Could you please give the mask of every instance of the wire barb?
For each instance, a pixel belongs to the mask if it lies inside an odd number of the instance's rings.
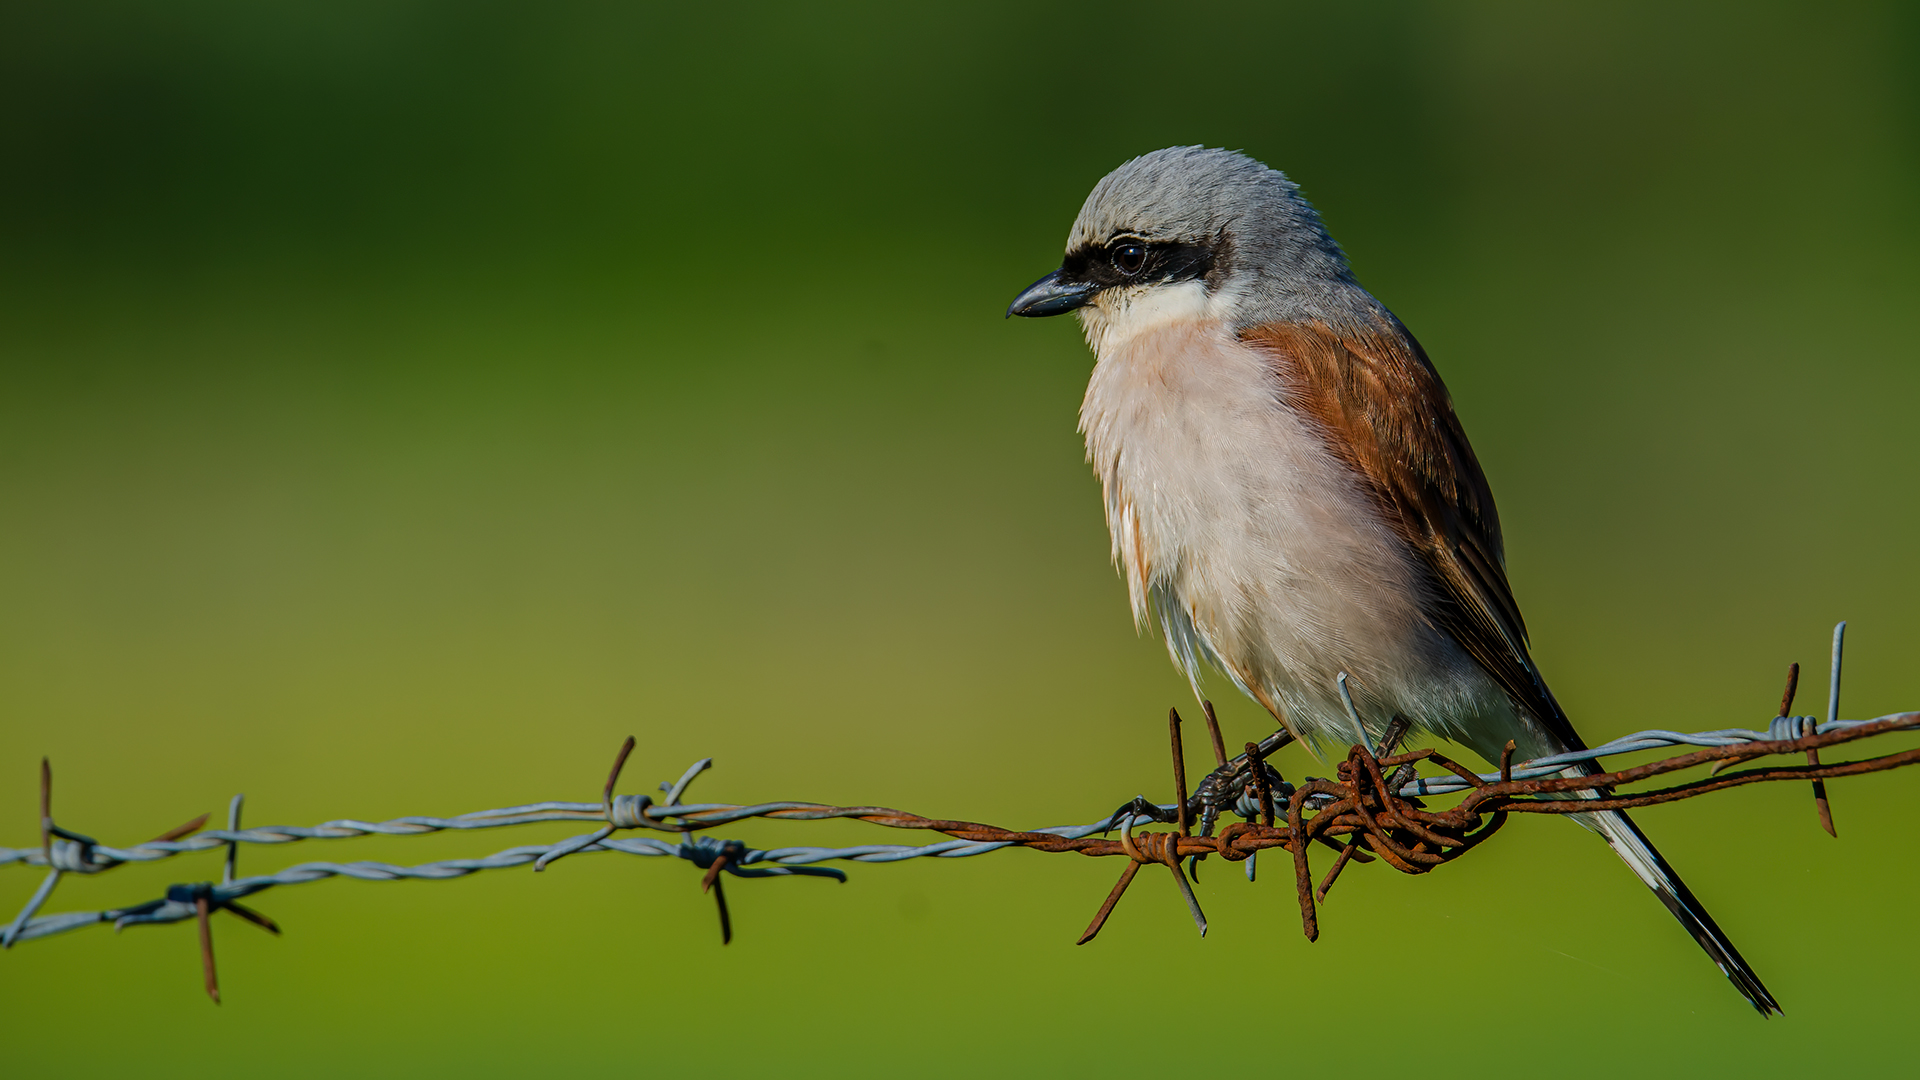
[[[1846,624],[1843,620],[1835,626],[1832,646],[1829,703],[1827,718],[1829,722],[1837,722],[1839,718],[1839,704],[1844,637]],[[1838,838],[1824,779],[1817,778],[1811,782],[1819,822],[1830,837]],[[1811,766],[1819,766],[1818,749],[1809,748],[1807,752],[1807,763]],[[1797,664],[1792,675],[1797,679]],[[1783,716],[1788,711],[1783,709]]]
[[[1173,772],[1176,795],[1177,817],[1176,824],[1179,836],[1187,836],[1190,832],[1187,784],[1181,735],[1181,719],[1176,709],[1169,708],[1169,724]]]
[[[40,807],[40,841],[43,856],[51,866],[51,836],[54,826],[51,811],[51,798],[52,778],[49,758],[43,756],[40,765],[39,803]]]
[[[228,841],[222,877],[222,884],[230,884],[235,876],[239,846],[238,841]],[[230,833],[237,833],[240,829],[241,814],[245,796],[237,793],[230,802],[227,828]]]
[[[224,910],[279,937],[281,928],[266,915],[238,903],[235,897],[242,888],[202,882],[169,886],[164,898],[116,912],[100,913],[103,917],[111,915],[116,929],[147,923],[171,922],[186,918],[195,918],[198,928],[198,939],[205,992],[216,1005],[222,1002],[214,956],[211,922],[212,913]]]
[[[1094,939],[1104,926],[1107,920],[1136,875],[1142,863],[1130,860],[1123,869],[1118,880],[1088,926],[1076,942],[1077,945],[1084,945]]]
[[[1203,699],[1202,706],[1208,729],[1211,745],[1215,758],[1216,767],[1225,766],[1228,762],[1224,741],[1213,703]]]
[[[221,1004],[210,924],[210,899],[204,894],[195,898],[199,941],[202,960],[204,985],[205,991],[214,1004]]]
[[[626,762],[636,744],[636,737],[629,735],[618,751],[603,788],[602,811],[606,824],[592,834],[565,842],[535,861],[533,867],[536,872],[542,872],[554,861],[603,841],[620,827],[633,827],[643,823],[652,824],[637,814],[633,823],[628,824],[619,812],[625,807],[617,802],[613,793]],[[637,807],[640,815],[644,815],[652,800],[642,796]]]
[[[50,897],[65,872],[95,874],[125,862],[120,853],[103,850],[93,838],[60,827],[54,820],[51,807],[52,776],[49,758],[43,757],[39,769],[40,864],[48,868],[48,874],[14,919],[0,934],[0,949],[10,949],[18,941],[31,935],[35,915]],[[171,843],[198,831],[209,817],[203,814],[165,832],[146,845]],[[11,859],[0,858],[0,864],[10,861],[28,863],[22,852],[14,850]]]

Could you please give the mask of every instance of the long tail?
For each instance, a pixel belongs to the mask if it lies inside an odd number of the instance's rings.
[[[1622,861],[1647,885],[1724,973],[1743,997],[1763,1016],[1782,1013],[1781,1007],[1683,881],[1624,812],[1612,811],[1578,816],[1602,835]]]

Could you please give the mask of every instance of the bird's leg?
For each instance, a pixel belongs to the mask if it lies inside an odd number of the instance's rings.
[[[1376,754],[1376,758],[1387,758],[1397,753],[1401,742],[1410,731],[1411,725],[1405,718],[1395,714],[1383,736]],[[1387,786],[1390,791],[1397,792],[1417,778],[1417,771],[1411,763],[1398,766],[1387,780]]]
[[[1382,758],[1389,757],[1396,753],[1400,743],[1410,729],[1410,723],[1399,715],[1395,715],[1390,722],[1378,746],[1375,757]]]

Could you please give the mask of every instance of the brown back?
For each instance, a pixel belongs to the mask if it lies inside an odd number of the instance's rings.
[[[1505,575],[1501,533],[1492,493],[1453,409],[1447,390],[1417,342],[1396,322],[1387,321],[1364,332],[1338,331],[1320,322],[1266,324],[1242,334],[1242,340],[1270,356],[1289,404],[1321,426],[1331,448],[1358,473],[1395,531],[1421,556],[1435,600],[1436,622],[1525,709],[1570,749],[1584,747],[1530,660],[1524,623]]]

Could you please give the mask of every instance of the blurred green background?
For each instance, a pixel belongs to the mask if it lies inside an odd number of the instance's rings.
[[[1022,826],[1088,821],[1139,790],[1165,798],[1164,709],[1190,701],[1156,639],[1135,637],[1074,422],[1090,359],[1070,322],[1003,322],[1010,295],[1051,267],[1086,189],[1128,156],[1178,142],[1242,147],[1302,182],[1369,285],[1418,333],[1446,377],[1502,503],[1513,579],[1552,685],[1588,737],[1765,723],[1789,660],[1807,663],[1815,712],[1831,623],[1852,620],[1845,716],[1920,707],[1915,627],[1920,303],[1920,20],[1912,6],[1524,4],[811,6],[283,2],[269,5],[8,3],[0,25],[0,844],[34,844],[34,767],[52,756],[60,820],[110,841],[135,841],[247,791],[250,824],[452,813],[543,798],[593,799],[620,738],[640,738],[624,788],[639,792],[712,754],[697,797],[872,802]],[[442,884],[329,882],[261,896],[286,938],[218,926],[225,1007],[202,998],[191,926],[71,934],[0,956],[0,1005],[15,1067],[56,1075],[506,1075],[617,1069],[856,1075],[1140,1075],[1177,1067],[1471,1075],[1544,1063],[1563,1075],[1890,1071],[1913,1006],[1907,813],[1920,772],[1837,783],[1838,842],[1819,833],[1804,788],[1748,789],[1640,815],[1788,1009],[1761,1023],[1604,847],[1565,822],[1525,821],[1463,865],[1423,880],[1368,866],[1343,879],[1308,946],[1283,873],[1250,886],[1217,862],[1202,870],[1212,935],[1199,941],[1166,881],[1144,878],[1095,945],[1073,947],[1118,864],[1030,854],[852,869],[852,881],[735,881],[731,948],[687,864],[602,856]],[[579,829],[247,850],[243,873],[320,858],[425,861],[577,833]],[[122,905],[219,871],[204,857],[64,883],[51,911]],[[757,845],[899,841],[871,828],[756,823],[729,832]],[[1216,683],[1232,742],[1265,732],[1257,711]],[[0,910],[25,901],[39,874],[0,869]]]

